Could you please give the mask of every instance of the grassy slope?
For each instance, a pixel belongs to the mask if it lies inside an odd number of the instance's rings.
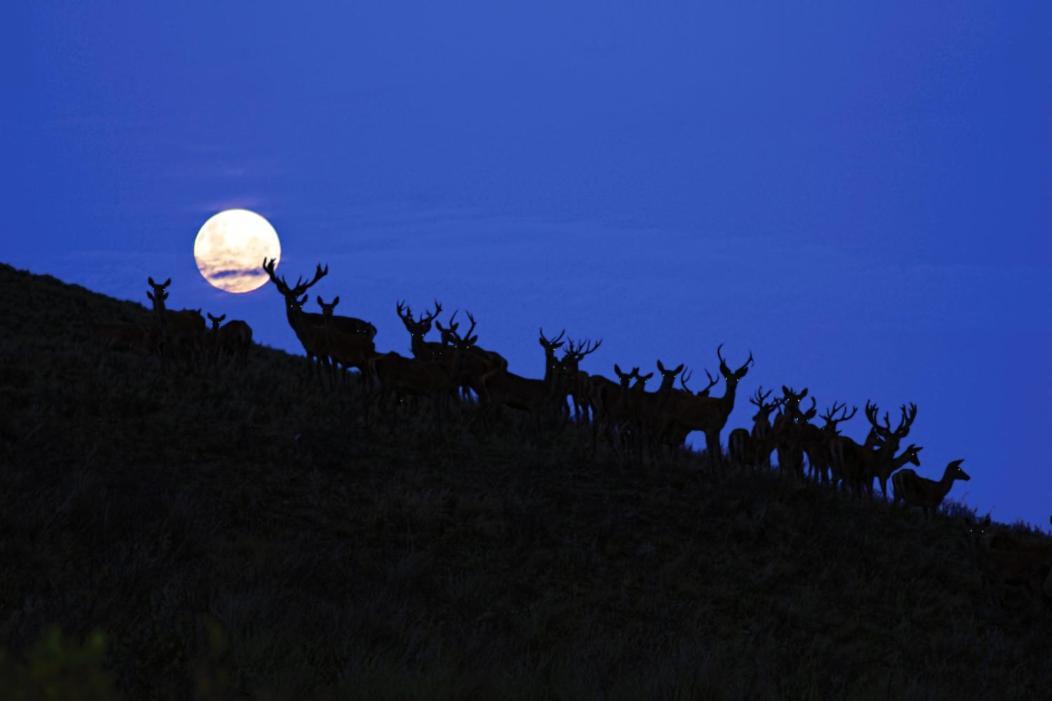
[[[0,563],[0,646],[22,652],[50,623],[77,637],[99,627],[108,634],[107,667],[130,696],[205,694],[210,684],[236,688],[256,697],[284,697],[303,690],[371,698],[588,698],[705,697],[866,698],[1035,698],[1052,686],[1052,615],[995,603],[980,583],[960,521],[942,516],[926,524],[918,515],[862,505],[822,489],[743,470],[708,473],[689,460],[657,470],[625,469],[612,460],[588,460],[586,440],[572,431],[532,439],[511,427],[487,437],[456,418],[440,432],[414,418],[363,423],[356,393],[325,391],[305,380],[301,358],[256,348],[246,368],[163,369],[154,358],[105,351],[90,336],[88,321],[143,318],[144,308],[0,265]]]

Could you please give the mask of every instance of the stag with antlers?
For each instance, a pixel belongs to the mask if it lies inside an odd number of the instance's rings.
[[[782,389],[783,393],[780,412],[775,418],[773,432],[775,436],[779,467],[781,473],[804,477],[804,443],[808,425],[817,412],[815,399],[811,397],[812,405],[807,411],[801,410],[801,403],[809,394],[808,387],[798,392],[787,386],[783,385]]]
[[[748,400],[757,408],[757,412],[752,416],[753,424],[750,434],[750,443],[752,450],[751,463],[757,467],[769,469],[771,465],[770,456],[775,447],[775,441],[774,432],[770,417],[772,412],[776,411],[782,404],[784,398],[778,398],[771,402],[767,401],[774,390],[768,390],[765,394],[760,386],[755,394]]]
[[[803,448],[807,457],[812,479],[826,483],[837,477],[833,473],[832,443],[840,435],[838,425],[847,421],[857,415],[857,407],[852,407],[850,414],[847,410],[847,405],[834,402],[832,406],[819,416],[825,423],[820,427],[807,423],[803,424]]]
[[[889,446],[885,454],[891,457],[898,450],[901,440],[907,436],[917,413],[917,405],[911,404],[901,406],[901,418],[897,429],[891,429],[888,412],[884,414],[883,425],[877,425],[875,420],[877,413],[876,405],[872,405],[872,412],[867,414],[872,426],[870,440],[876,444],[874,450],[879,456],[885,445]],[[918,454],[921,448],[911,444],[901,456],[869,461],[864,477],[866,490],[872,494],[872,479],[878,479],[883,496],[887,498],[887,481],[893,472],[907,464],[920,465]]]
[[[376,354],[372,339],[375,334],[375,327],[359,320],[350,319],[348,324],[345,317],[305,312],[302,307],[308,299],[307,291],[328,274],[328,267],[318,264],[312,278],[308,280],[298,277],[295,285],[290,286],[283,276],[279,277],[275,274],[276,259],[264,259],[263,268],[285,302],[287,321],[303,347],[308,360],[308,367],[319,369],[324,366],[356,367],[363,371],[368,360]]]
[[[669,418],[672,425],[679,424],[684,430],[701,430],[706,436],[706,452],[711,465],[718,465],[722,460],[722,451],[720,435],[734,406],[738,384],[746,375],[754,361],[751,351],[745,363],[733,370],[727,366],[720,343],[716,350],[720,372],[725,382],[725,391],[722,397],[697,397],[673,396],[669,404]]]
[[[559,364],[554,352],[562,345],[562,333],[553,340],[546,339],[541,329],[540,342],[545,351],[545,374],[543,379],[526,378],[509,371],[506,365],[487,371],[480,379],[482,401],[494,411],[503,406],[528,414],[538,423],[548,415],[565,418],[566,410],[565,401],[559,401],[566,396]],[[463,345],[474,345],[473,335],[458,341]]]
[[[688,383],[692,377],[692,372],[685,369],[679,376],[680,388],[672,390],[673,399],[705,398],[710,396],[711,389],[719,382],[721,376],[712,374],[705,368],[705,372],[708,379],[708,384],[696,392],[689,387]],[[663,443],[667,446],[678,448],[683,446],[689,434],[693,429],[676,421],[674,415],[670,412],[666,412],[663,430]]]
[[[290,287],[283,276],[279,278],[275,273],[276,259],[264,259],[262,267],[285,302],[287,321],[303,347],[310,367],[315,367],[330,362],[326,346],[326,325],[323,315],[305,312],[302,308],[307,299],[306,292],[328,274],[328,268],[318,264],[314,276],[308,281],[298,278],[296,284]]]
[[[907,436],[917,413],[916,405],[903,406],[901,419],[896,429],[891,429],[888,414],[885,413],[883,426],[878,420],[879,409],[876,404],[866,401],[865,414],[872,427],[866,443],[860,445],[848,437],[838,436],[830,442],[833,468],[836,474],[859,495],[863,492],[873,496],[873,480],[878,478],[884,498],[887,499],[886,483],[889,476],[895,471],[907,464],[920,465],[919,453],[921,448],[911,444],[901,454],[896,455],[902,439]]]
[[[420,315],[419,319],[415,319],[411,308],[401,301],[396,302],[396,312],[411,337],[411,351],[415,359],[445,363],[450,361],[452,354],[450,347],[440,342],[429,342],[425,340],[425,335],[431,330],[434,320],[442,311],[442,304],[435,299],[434,304],[434,310]]]
[[[560,368],[574,408],[574,420],[579,423],[590,418],[594,421],[594,408],[590,393],[590,375],[579,369],[579,364],[584,358],[597,350],[603,344],[601,339],[593,343],[587,340],[575,342],[571,339],[567,339],[567,346],[564,350],[564,355],[560,362]]]
[[[478,336],[474,332],[478,322],[470,311],[466,312],[470,325],[463,337],[459,332],[460,323],[456,321],[456,310],[448,321],[448,326],[443,326],[441,322],[435,322],[446,348],[452,352],[450,367],[460,389],[467,398],[469,392],[473,391],[481,403],[485,403],[484,390],[482,378],[489,373],[507,371],[508,361],[500,353],[482,348],[477,345]]]

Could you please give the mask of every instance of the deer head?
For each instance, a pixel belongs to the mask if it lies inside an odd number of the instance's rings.
[[[633,368],[631,372],[627,373],[622,371],[618,364],[615,363],[614,367],[614,371],[620,381],[620,386],[625,389],[629,388],[632,379],[638,376],[639,371],[638,367]]]
[[[680,363],[675,369],[668,370],[660,360],[657,360],[656,365],[658,370],[662,376],[662,380],[658,391],[669,391],[674,385],[676,379],[684,369],[684,364]]]
[[[802,391],[798,392],[787,386],[783,385],[782,389],[783,393],[781,404],[781,408],[784,416],[789,419],[796,420],[804,414],[800,410],[800,404],[803,399],[808,396],[809,389],[805,387]]]
[[[549,340],[545,335],[542,326],[539,330],[539,343],[545,350],[546,355],[550,354],[554,354],[555,351],[562,347],[563,343],[562,339],[565,333],[565,329],[562,330],[559,335],[554,338]]]
[[[315,298],[322,311],[323,316],[330,317],[334,316],[334,309],[339,304],[340,300],[339,296],[337,296],[329,303],[324,302],[323,298],[320,295]]]
[[[752,417],[754,421],[768,422],[771,413],[780,407],[786,398],[778,398],[771,402],[767,401],[774,390],[768,390],[766,393],[762,391],[762,387],[759,387],[754,395],[749,399],[750,403],[757,407],[757,413]]]
[[[318,264],[313,277],[308,282],[298,277],[296,284],[290,287],[283,276],[279,278],[275,273],[276,259],[264,259],[262,267],[278,291],[285,298],[287,309],[291,311],[299,311],[306,302],[307,298],[305,293],[319,281],[328,274],[328,267]]]
[[[470,312],[466,313],[471,323],[466,333],[462,336],[458,333],[459,323],[454,322],[456,311],[450,321],[450,326],[446,328],[439,326],[443,333],[448,335],[449,340],[458,350],[466,350],[472,347],[477,343],[478,337],[473,332],[477,324],[476,320]]]
[[[211,328],[212,331],[218,331],[221,323],[225,320],[226,316],[225,314],[217,317],[209,313],[207,316],[212,325]]]
[[[170,294],[165,290],[171,283],[171,278],[160,284],[156,283],[152,277],[148,277],[148,284],[152,289],[147,293],[147,297],[152,301],[154,310],[160,312],[165,311],[165,302]]]
[[[733,371],[728,367],[722,354],[722,342],[717,348],[717,355],[719,362],[719,368],[721,373],[727,382],[728,389],[737,384],[747,373],[750,366],[754,361],[751,351],[747,361],[737,369]]]
[[[917,405],[912,403],[908,405],[904,404],[900,407],[903,415],[898,419],[898,424],[893,430],[888,412],[884,412],[884,424],[879,423],[876,419],[879,409],[875,403],[866,401],[866,416],[873,428],[873,432],[882,441],[896,445],[910,433],[910,427],[917,416]]]
[[[435,307],[433,311],[421,315],[419,319],[414,319],[411,307],[405,305],[404,301],[399,301],[396,305],[396,311],[399,317],[402,321],[407,331],[413,336],[419,336],[421,338],[429,332],[435,319],[442,312],[442,306],[440,302],[434,300]],[[439,324],[439,329],[442,329],[441,324]]]
[[[708,397],[712,388],[719,382],[719,376],[713,376],[706,368],[705,370],[709,382],[703,389],[693,392],[687,383],[692,377],[692,372],[685,370],[681,374],[679,379],[682,390],[697,397]]]
[[[897,456],[895,462],[900,466],[908,463],[918,467],[921,465],[919,454],[923,447],[910,444],[901,455]],[[959,468],[959,461],[958,463],[958,470]]]
[[[820,416],[825,422],[822,429],[827,435],[832,436],[839,435],[839,424],[851,419],[857,414],[857,406],[853,407],[850,413],[847,412],[847,405],[835,403]],[[838,412],[842,415],[837,416]]]
[[[550,381],[555,373],[559,370],[559,362],[555,355],[555,351],[564,345],[562,340],[565,333],[565,329],[557,336],[553,339],[548,339],[545,335],[542,328],[540,328],[538,341],[544,350],[545,356],[545,380]]]

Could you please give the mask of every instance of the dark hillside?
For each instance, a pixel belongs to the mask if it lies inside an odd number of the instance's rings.
[[[326,389],[306,376],[303,358],[256,346],[243,367],[231,362],[165,367],[152,355],[108,349],[91,333],[92,324],[146,318],[146,308],[0,265],[0,644],[12,657],[0,665],[0,683],[28,684],[34,645],[52,624],[76,642],[95,629],[105,633],[104,667],[123,698],[204,698],[653,698],[1046,698],[1052,686],[1052,613],[1043,602],[983,584],[962,518],[941,514],[931,520],[882,505],[866,505],[826,489],[746,469],[709,470],[693,459],[642,469],[590,456],[588,438],[572,429],[536,436],[511,427],[485,434],[464,410],[438,426],[410,412],[363,421],[363,398],[354,388]]]

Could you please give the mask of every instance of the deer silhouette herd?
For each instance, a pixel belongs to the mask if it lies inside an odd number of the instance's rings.
[[[784,475],[823,484],[862,498],[876,499],[874,482],[887,502],[890,479],[894,503],[919,508],[927,516],[939,508],[956,480],[970,480],[959,459],[948,462],[939,480],[924,478],[906,465],[920,466],[920,445],[903,445],[917,416],[916,404],[902,405],[896,423],[874,403],[867,400],[863,413],[870,427],[862,442],[841,434],[841,425],[855,417],[859,409],[836,401],[822,413],[808,390],[782,386],[780,395],[760,387],[747,399],[755,408],[751,427],[730,430],[725,455],[720,438],[736,402],[738,386],[755,362],[751,353],[738,368],[728,365],[720,344],[716,349],[718,375],[705,370],[707,383],[697,391],[690,388],[692,373],[681,364],[670,368],[658,359],[659,386],[652,392],[645,387],[656,373],[612,366],[617,381],[581,370],[582,361],[601,347],[602,341],[574,340],[562,333],[550,338],[539,328],[538,342],[544,355],[544,375],[539,380],[514,374],[501,353],[478,346],[477,319],[468,311],[465,331],[455,312],[443,324],[441,302],[417,316],[402,300],[394,308],[410,337],[411,356],[375,350],[376,327],[368,321],[335,314],[340,299],[315,298],[321,313],[305,311],[310,289],[328,274],[328,267],[319,264],[310,279],[299,278],[291,285],[275,272],[276,260],[264,260],[262,267],[284,302],[286,319],[306,353],[308,374],[318,380],[331,379],[336,387],[354,377],[364,390],[366,422],[370,407],[383,411],[431,406],[430,418],[440,423],[454,404],[477,407],[476,417],[491,427],[505,409],[523,417],[535,428],[573,424],[589,428],[593,456],[601,440],[619,454],[636,461],[657,460],[663,453],[681,454],[692,431],[705,435],[705,460],[710,467],[731,464],[760,470],[773,468],[772,455],[777,455],[777,469]],[[198,362],[203,353],[244,363],[252,343],[252,330],[246,322],[208,314],[209,326],[199,310],[170,310],[166,304],[171,279],[158,283],[148,277],[153,314],[150,324],[95,324],[96,333],[114,347],[143,351],[169,359]],[[984,573],[1000,582],[1026,583],[1031,591],[1052,599],[1052,545],[992,529],[989,519],[970,527]],[[725,383],[721,397],[710,394],[721,380]],[[426,340],[433,328],[439,332],[439,341]]]
[[[376,327],[367,321],[334,313],[340,299],[315,298],[321,313],[305,311],[311,289],[329,273],[320,263],[310,278],[299,277],[293,285],[275,272],[276,260],[264,260],[261,267],[284,302],[286,320],[306,353],[310,373],[344,382],[353,375],[367,391],[368,404],[380,411],[429,403],[434,420],[441,421],[454,402],[476,404],[480,418],[489,425],[506,409],[525,417],[536,426],[574,424],[590,427],[593,454],[602,440],[621,454],[641,461],[658,459],[663,451],[681,452],[690,433],[699,432],[705,436],[705,456],[710,466],[728,463],[770,469],[775,454],[779,471],[874,499],[874,481],[886,501],[890,478],[895,500],[930,513],[942,503],[955,480],[969,480],[958,459],[947,465],[940,480],[925,479],[905,465],[920,466],[920,446],[903,444],[917,415],[916,404],[904,405],[896,425],[870,401],[863,412],[871,427],[862,443],[840,433],[840,426],[855,416],[858,408],[836,403],[820,414],[808,390],[782,386],[780,397],[759,387],[748,400],[756,408],[751,428],[734,428],[728,435],[726,456],[720,438],[736,402],[738,387],[755,362],[751,353],[739,367],[729,366],[721,345],[716,348],[718,375],[705,370],[706,385],[694,391],[689,385],[693,375],[681,364],[670,368],[658,360],[659,385],[653,392],[645,388],[656,373],[613,366],[616,380],[581,370],[582,361],[601,347],[602,341],[574,340],[562,333],[550,338],[540,328],[538,339],[544,358],[544,377],[536,379],[513,374],[501,353],[478,346],[477,321],[469,311],[464,331],[455,311],[443,324],[441,302],[419,315],[401,300],[394,308],[410,337],[410,356],[375,350]],[[172,310],[166,305],[171,278],[159,283],[150,278],[147,296],[153,306],[152,324],[96,324],[97,334],[118,345],[151,352],[168,359],[195,358],[206,352],[243,361],[252,345],[252,330],[246,322],[208,314],[208,325],[200,310]],[[719,397],[710,393],[722,379],[725,388]],[[433,328],[440,334],[437,342],[426,338]]]

